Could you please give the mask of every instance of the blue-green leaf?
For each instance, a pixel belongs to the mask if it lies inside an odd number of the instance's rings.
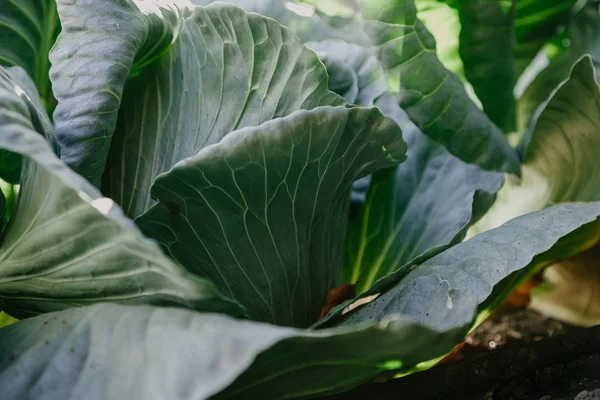
[[[515,19],[517,0],[478,0],[470,1],[455,2],[458,9],[461,26],[459,41],[459,52],[464,64],[466,78],[470,82],[486,113],[492,121],[502,129],[504,133],[514,132],[516,125],[515,117],[516,111],[513,89],[517,79],[513,58],[515,43]]]
[[[33,104],[7,72],[0,68],[0,148],[25,157],[18,204],[4,233],[0,253],[0,306],[16,316],[27,315],[105,301],[183,306],[205,310],[217,310],[238,315],[244,314],[237,304],[221,295],[210,282],[191,275],[162,254],[157,245],[142,236],[134,225],[110,199],[104,197],[92,186],[60,161],[42,134],[37,131],[31,112]]]
[[[511,289],[515,286],[512,277],[516,274],[527,276],[535,269],[559,257],[567,257],[578,253],[598,239],[600,227],[598,219],[600,215],[600,203],[574,203],[551,207],[544,210],[528,214],[510,221],[500,227],[483,233],[453,247],[421,264],[394,286],[382,291],[368,291],[366,295],[380,294],[377,298],[366,305],[361,306],[344,316],[340,325],[347,326],[382,320],[393,314],[401,314],[432,328],[440,330],[452,329],[470,323],[472,317],[468,311],[475,305],[480,311],[487,305],[496,305],[511,291],[499,290],[507,287]]]
[[[459,78],[443,67],[436,56],[434,39],[417,17],[417,10],[412,0],[366,0],[361,3],[365,20],[364,25],[384,69],[390,90],[396,96],[398,103],[408,114],[411,119],[427,136],[442,144],[454,155],[465,162],[475,164],[487,170],[504,171],[519,174],[520,168],[516,153],[510,146],[500,131],[487,117],[468,96]]]
[[[378,373],[405,365],[412,365],[450,350],[464,333],[464,329],[441,334],[435,331],[399,318],[377,326],[312,332],[247,321],[241,321],[217,314],[205,314],[169,308],[131,307],[104,304],[44,315],[22,321],[0,330],[0,384],[5,399],[56,400],[111,400],[123,398],[140,399],[198,400],[207,399],[261,399],[304,398],[343,391],[367,381]]]
[[[510,219],[557,203],[577,201],[600,201],[600,172],[597,167],[596,155],[600,150],[600,87],[596,79],[596,72],[591,57],[585,55],[573,68],[569,79],[563,82],[540,108],[527,135],[523,142],[523,147],[526,151],[523,167],[523,176],[521,180],[509,179],[498,195],[498,200],[491,210],[474,228],[478,231],[483,231],[497,226]]]
[[[62,147],[62,158],[71,167],[96,186],[100,185],[117,120],[117,116],[127,78],[159,58],[176,39],[181,29],[183,18],[190,15],[192,5],[186,0],[144,1],[140,0],[106,1],[84,0],[56,0],[62,30],[50,55],[52,66],[50,73],[54,94],[58,102],[54,115],[57,137]]]
[[[598,161],[596,156],[600,151],[600,87],[596,79],[595,67],[590,56],[585,56],[575,64],[571,72],[570,78],[561,85],[540,111],[528,141],[525,162],[529,169],[537,171],[548,183],[547,204],[574,201],[600,201],[600,171],[596,168]]]
[[[297,37],[277,22],[257,14],[248,13],[239,8],[221,3],[198,8],[183,23],[178,39],[160,61],[141,72],[139,76],[129,81],[125,90],[109,159],[109,171],[105,172],[103,190],[120,204],[131,219],[139,216],[153,204],[149,191],[157,176],[170,170],[175,163],[193,155],[206,146],[217,143],[232,131],[288,115],[294,111],[328,105],[345,105],[344,100],[327,89],[327,72],[314,53],[304,47]]]
[[[253,319],[295,326],[307,326],[316,321],[328,291],[339,284],[351,184],[357,178],[402,161],[406,150],[399,127],[375,109],[335,107],[320,107],[310,111],[298,111],[288,116],[233,132],[215,145],[204,148],[194,156],[184,160],[168,172],[158,177],[152,189],[152,194],[159,202],[136,220],[146,234],[160,241],[178,262],[197,274],[209,277],[224,291],[243,304]]]
[[[442,355],[460,341],[474,320],[474,311],[494,298],[493,288],[500,286],[515,273],[562,255],[572,254],[580,250],[580,243],[599,234],[600,203],[561,205],[516,219],[499,228],[462,243],[427,261],[375,300],[343,315],[338,328],[312,332],[246,321],[237,321],[223,316],[171,309],[101,305],[45,315],[23,321],[0,330],[0,384],[8,390],[8,397],[53,400],[76,399],[83,395],[92,400],[106,400],[121,396],[179,399],[223,399],[252,398],[271,399],[308,397],[340,392],[364,382],[380,372],[413,366],[420,362]]]
[[[569,78],[569,74],[572,68],[579,59],[586,54],[590,54],[595,57],[600,57],[600,16],[599,9],[600,3],[592,1],[583,8],[569,18],[566,37],[561,40],[569,46],[550,60],[548,65],[540,72],[525,90],[518,101],[518,117],[520,129],[524,131],[531,128],[537,111],[550,97],[561,82]]]
[[[478,219],[490,206],[503,181],[503,174],[481,170],[476,166],[467,164],[452,156],[447,150],[424,135],[410,122],[405,114],[397,105],[388,90],[383,71],[376,58],[361,46],[337,41],[309,43],[327,66],[332,81],[344,79],[348,74],[335,75],[340,71],[336,66],[344,65],[352,71],[356,81],[355,103],[366,106],[375,105],[398,123],[408,144],[407,161],[396,167],[374,173],[368,195],[362,207],[360,218],[351,224],[347,240],[345,266],[342,273],[342,282],[356,283],[359,293],[369,289],[375,281],[388,275],[397,272],[388,278],[398,280],[410,265],[420,262],[463,240],[469,225]]]

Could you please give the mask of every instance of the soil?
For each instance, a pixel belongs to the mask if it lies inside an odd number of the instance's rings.
[[[430,370],[378,384],[368,384],[343,394],[329,397],[330,400],[359,398],[366,399],[438,400],[447,399],[486,400],[600,400],[600,326],[586,329],[573,327],[544,317],[534,311],[521,309],[497,314],[483,323],[447,358]]]
[[[532,342],[552,337],[561,334],[565,334],[570,331],[579,329],[545,317],[534,311],[526,309],[522,309],[504,314],[498,314],[486,320],[473,332],[467,337],[461,348],[461,352],[456,358],[461,359],[474,354],[479,354],[498,349],[503,346],[509,343],[515,343],[513,344]]]

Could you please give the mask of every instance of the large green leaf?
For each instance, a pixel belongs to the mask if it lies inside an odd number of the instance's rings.
[[[509,37],[514,37],[515,44],[506,44],[506,38],[496,38],[509,47],[514,49],[514,59],[516,76],[519,76],[545,44],[557,34],[558,27],[567,23],[569,13],[578,0],[528,0],[526,1],[516,1],[514,32],[508,32]],[[510,7],[510,1],[488,0],[465,1],[457,0],[415,0],[419,13],[419,17],[436,38],[438,45],[438,56],[447,68],[461,76],[462,64],[458,55],[458,39],[461,26],[457,10],[463,7],[484,11],[489,8],[493,9],[500,5]],[[493,29],[493,22],[489,21],[488,27],[478,26],[483,31]],[[478,13],[474,15],[484,15]]]
[[[341,276],[344,282],[356,283],[359,292],[369,289],[376,280],[400,269],[422,261],[462,240],[469,225],[491,206],[495,192],[499,190],[503,180],[502,174],[484,171],[475,166],[464,163],[452,155],[442,146],[423,135],[408,119],[388,91],[383,71],[376,58],[361,46],[337,41],[327,41],[319,43],[309,43],[326,65],[331,76],[330,82],[347,77],[345,72],[336,77],[340,65],[344,65],[354,73],[352,81],[356,81],[355,103],[366,106],[375,105],[398,123],[408,144],[407,161],[396,167],[376,172],[372,177],[370,189],[360,218],[352,223],[347,241],[345,267]]]
[[[550,63],[531,83],[520,98],[518,104],[518,119],[522,130],[533,123],[532,118],[539,107],[546,102],[558,85],[567,78],[572,67],[583,55],[590,54],[596,57],[600,56],[600,15],[599,11],[600,3],[596,0],[591,0],[588,5],[570,18],[568,29],[568,40],[569,45],[564,51],[552,59]]]
[[[25,156],[18,207],[4,233],[0,256],[0,305],[15,315],[25,315],[103,301],[176,305],[241,314],[239,306],[219,294],[212,284],[190,274],[163,255],[157,245],[144,238],[134,225],[110,199],[102,197],[90,184],[66,167],[56,156],[34,124],[30,112],[34,105],[4,69],[0,68],[0,148]]]
[[[481,0],[471,1],[449,0],[437,0],[450,4],[461,12],[461,22],[462,26],[461,41],[465,40],[463,51],[476,57],[474,50],[468,47],[469,42],[479,42],[489,54],[502,56],[497,60],[516,78],[521,74],[546,43],[555,37],[560,26],[566,24],[572,7],[576,4],[578,0],[531,0],[523,1],[501,0]],[[496,74],[508,74],[498,68],[490,71],[487,79],[493,80]],[[471,68],[476,68],[477,64],[472,64]],[[479,55],[485,58],[490,57],[485,55]],[[511,10],[512,2],[515,10]],[[515,79],[509,85],[514,85]]]
[[[600,87],[596,79],[596,73],[591,57],[585,56],[572,69],[570,78],[562,84],[543,108],[537,119],[526,151],[525,164],[530,168],[537,171],[550,183],[547,204],[572,201],[600,201],[600,171],[597,156],[600,152]]]
[[[550,99],[543,104],[534,119],[534,123],[524,142],[528,144],[524,163],[522,181],[509,180],[499,194],[495,205],[474,229],[481,231],[494,227],[513,217],[557,203],[571,201],[600,201],[600,174],[597,167],[597,155],[600,150],[600,88],[596,80],[596,72],[591,58],[587,55],[575,65],[568,80],[560,85]],[[535,298],[532,305],[552,316],[563,318],[572,323],[582,323],[586,321],[585,308],[576,309],[575,305],[582,305],[577,296],[564,296],[573,290],[582,296],[586,296],[586,287],[577,282],[582,279],[587,281],[592,291],[597,288],[595,272],[587,259],[588,255],[550,266],[543,274],[551,282],[561,281],[557,288],[549,289],[545,295]],[[510,292],[524,277],[517,275],[512,283],[508,282],[503,292]],[[588,247],[597,241],[597,237],[587,243]],[[567,258],[569,254],[560,254],[561,259]]]
[[[160,59],[142,69],[127,82],[120,109],[115,138],[111,146],[108,173],[104,174],[104,190],[123,206],[129,216],[139,216],[151,205],[150,188],[158,175],[152,194],[163,203],[138,221],[149,235],[160,239],[186,268],[216,280],[221,288],[245,303],[254,318],[306,326],[313,322],[327,292],[339,278],[338,270],[346,222],[348,186],[357,176],[401,161],[405,151],[400,132],[393,122],[362,110],[344,111],[340,109],[322,110],[311,115],[299,114],[292,121],[303,121],[307,126],[282,120],[264,129],[259,137],[266,143],[277,143],[265,150],[265,160],[275,159],[279,168],[291,164],[289,182],[304,185],[308,176],[336,179],[339,186],[331,185],[320,188],[318,179],[310,188],[294,188],[306,201],[299,206],[298,215],[305,218],[295,241],[284,241],[283,247],[292,245],[294,252],[286,250],[280,257],[278,247],[270,247],[273,219],[282,220],[285,233],[276,235],[281,242],[296,221],[287,214],[270,215],[274,208],[281,214],[296,198],[276,199],[270,208],[262,204],[251,212],[265,216],[254,221],[258,228],[240,223],[245,218],[255,218],[248,210],[236,209],[237,215],[230,210],[231,204],[220,197],[240,198],[235,182],[225,189],[217,189],[221,181],[254,172],[260,164],[242,165],[248,171],[233,171],[222,162],[218,169],[204,161],[203,167],[220,176],[205,183],[200,172],[190,168],[192,187],[175,179],[183,168],[171,170],[173,164],[193,165],[210,145],[219,143],[233,131],[243,131],[244,127],[263,126],[266,121],[293,115],[295,111],[323,106],[346,105],[345,101],[327,88],[328,74],[316,55],[304,47],[292,33],[273,20],[221,3],[195,8],[178,26],[178,36]],[[265,249],[255,248],[251,240],[233,251],[243,253],[242,262],[252,273],[242,274],[231,257],[228,235],[204,237],[220,227],[221,220],[230,229],[247,236],[264,235]],[[190,211],[190,224],[175,220],[187,213],[185,201],[203,201],[194,188],[207,184],[221,203],[214,212],[209,208]],[[274,174],[269,165],[269,190],[281,195],[283,176]],[[85,136],[73,137],[73,145],[63,145],[63,151],[76,152],[86,145]],[[303,144],[291,149],[282,131],[289,122],[293,140]],[[345,150],[356,151],[362,158],[336,160]],[[112,22],[121,23],[124,32],[135,28],[135,19],[127,24],[113,15]],[[315,152],[322,152],[323,160],[296,160],[298,156],[313,157]],[[156,222],[172,218],[176,227],[160,226]],[[363,152],[355,147],[371,136],[372,140]],[[173,197],[171,185],[184,186],[177,189],[175,201],[161,201]],[[316,137],[311,140],[305,129],[313,125]],[[319,168],[333,162],[329,175]],[[249,184],[257,179],[255,174],[243,179]],[[329,114],[340,126],[324,121]],[[114,61],[108,60],[103,67],[110,71]],[[206,240],[210,242],[207,254],[201,243]],[[258,286],[254,283],[256,270],[260,273]],[[111,19],[105,16],[99,21],[108,25]],[[260,143],[254,142],[255,151],[262,152]],[[260,229],[250,235],[244,229]],[[181,241],[194,245],[183,249]],[[346,119],[356,126],[346,127]],[[340,141],[338,148],[329,140]],[[274,304],[281,305],[280,310],[274,311]],[[189,230],[198,230],[201,238]],[[248,151],[241,146],[240,155]]]
[[[19,322],[0,330],[0,382],[4,399],[57,400],[74,400],[83,398],[91,400],[136,399],[198,400],[205,399],[274,399],[307,397],[340,391],[354,387],[384,370],[397,368],[404,364],[411,365],[446,352],[461,338],[464,330],[456,330],[442,334],[399,318],[380,325],[349,330],[345,329],[311,332],[246,321],[240,321],[216,314],[201,314],[183,310],[143,307],[128,307],[105,304],[44,315]]]
[[[513,57],[515,40],[515,13],[517,0],[480,0],[457,2],[461,27],[459,42],[459,52],[465,68],[465,75],[481,102],[484,110],[491,120],[506,133],[515,131],[515,100],[513,94],[513,89],[516,79]]]
[[[466,76],[491,119],[507,133],[515,130],[515,105],[513,90],[517,79],[546,43],[557,38],[558,28],[566,24],[576,0],[533,0],[523,1],[501,0],[475,0],[471,1],[449,0],[415,0],[419,13],[419,17],[436,38],[438,56],[450,70],[462,77],[463,65],[460,59],[464,62]],[[460,52],[458,43],[460,31]]]
[[[391,171],[379,171],[373,175],[370,189],[360,219],[353,224],[349,233],[345,274],[345,281],[357,283],[360,292],[369,289],[375,281],[395,272],[400,274],[389,278],[396,280],[405,273],[407,268],[428,258],[461,241],[469,228],[491,205],[503,181],[502,174],[484,171],[475,166],[466,164],[452,156],[442,147],[432,142],[418,132],[406,138],[409,148],[407,162]]]
[[[310,332],[239,320],[212,314],[198,314],[183,310],[105,305],[70,310],[29,319],[0,330],[0,383],[9,399],[25,398],[51,400],[77,399],[83,396],[92,400],[105,400],[122,397],[137,398],[201,399],[251,398],[272,399],[306,397],[339,392],[364,382],[379,372],[411,366],[449,351],[460,340],[472,322],[477,304],[486,300],[493,287],[513,272],[532,264],[537,264],[557,255],[575,252],[574,244],[593,232],[597,237],[600,203],[558,206],[517,219],[500,228],[458,245],[430,260],[411,273],[397,286],[374,301],[346,315],[343,328]],[[420,320],[425,326],[409,321]]]
[[[62,157],[66,163],[95,185],[99,186],[104,169],[117,119],[117,115],[126,79],[159,58],[177,37],[181,28],[183,18],[190,15],[192,5],[186,0],[145,1],[141,0],[106,1],[86,0],[56,0],[62,30],[50,55],[52,66],[50,73],[55,96],[58,102],[54,115],[57,137],[62,147]]]
[[[473,163],[487,170],[506,171],[519,174],[519,162],[517,156],[500,131],[469,98],[459,78],[443,67],[435,54],[435,40],[418,19],[416,9],[412,0],[364,0],[361,4],[366,19],[364,25],[385,71],[390,90],[397,97],[399,104],[422,131],[431,138],[444,145],[451,153],[467,163]]]
[[[327,89],[327,72],[314,53],[304,47],[297,37],[275,21],[230,5],[214,4],[204,8],[199,7],[183,24],[179,37],[162,60],[144,71],[126,86],[109,161],[109,170],[105,176],[104,192],[114,198],[132,218],[141,215],[152,203],[150,189],[155,178],[160,174],[169,170],[175,163],[193,155],[206,146],[216,143],[232,131],[248,126],[255,126],[274,118],[285,116],[299,109],[310,109],[324,105],[344,105],[344,100]]]
[[[452,329],[470,323],[468,309],[475,303],[480,309],[495,306],[509,294],[515,283],[514,276],[526,276],[537,268],[557,258],[568,257],[589,247],[590,239],[597,240],[599,229],[600,203],[574,203],[555,206],[514,219],[498,228],[483,233],[455,246],[428,260],[414,269],[396,285],[390,288],[374,287],[362,296],[380,294],[377,298],[343,316],[340,326],[353,326],[357,324],[382,320],[395,313],[407,316],[429,327],[440,330]],[[330,317],[340,312],[337,308]]]
[[[437,0],[448,4],[457,9],[460,16],[460,55],[465,65],[465,74],[480,99],[487,114],[507,133],[514,131],[516,127],[515,102],[513,95],[513,89],[518,78],[546,43],[556,37],[558,27],[567,23],[570,12],[577,0],[530,0],[526,1],[494,0],[461,1],[457,0]]]
[[[526,149],[522,180],[508,185],[500,192],[499,201],[477,228],[482,230],[492,227],[517,214],[545,207],[551,204],[569,201],[596,201],[600,199],[600,173],[598,169],[597,155],[600,150],[600,88],[597,82],[597,69],[590,56],[585,56],[574,65],[569,79],[556,88],[550,99],[542,104],[533,119],[531,128],[524,140],[523,148]],[[594,298],[588,295],[598,288],[597,269],[592,257],[589,253],[551,266],[544,271],[544,278],[553,286],[533,299],[532,306],[551,316],[562,319],[574,324],[589,324],[597,321],[592,314],[586,315],[589,310],[587,301]],[[564,53],[560,62],[564,68],[568,68],[572,54]],[[585,31],[585,24],[577,27]]]
[[[403,160],[406,149],[398,126],[375,109],[335,107],[320,107],[310,111],[299,111],[283,118],[273,120],[256,127],[248,127],[229,134],[220,142],[179,163],[168,172],[158,177],[152,189],[152,195],[160,201],[135,221],[147,235],[158,239],[178,262],[191,270],[216,282],[220,288],[244,305],[252,319],[296,326],[307,326],[316,320],[328,291],[339,284],[351,184],[354,180],[382,168],[392,166]]]
[[[542,105],[531,129],[526,136],[524,141],[526,149],[522,180],[509,179],[498,195],[498,200],[489,212],[475,228],[480,232],[495,227],[512,218],[557,203],[575,201],[600,201],[600,172],[597,166],[597,155],[600,150],[600,88],[596,80],[596,73],[591,57],[585,56],[573,67],[570,78],[559,86],[551,98]]]
[[[0,35],[2,39],[0,43],[0,65],[7,66],[19,66],[25,69],[32,78],[47,106],[52,100],[52,94],[48,75],[50,67],[48,55],[60,30],[60,25],[57,14],[55,0],[3,0],[0,9]]]

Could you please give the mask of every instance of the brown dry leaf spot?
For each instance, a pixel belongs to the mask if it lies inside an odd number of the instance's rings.
[[[494,313],[497,315],[500,314],[508,313],[528,307],[531,302],[532,294],[533,290],[541,286],[543,283],[542,273],[541,272],[530,277],[526,282],[521,285],[506,299],[504,303],[497,308]]]
[[[323,318],[332,308],[342,303],[347,300],[354,298],[356,295],[356,284],[345,283],[341,285],[330,290],[327,295],[325,303],[322,308],[319,318]]]
[[[453,349],[451,353],[448,354],[435,365],[440,365],[451,364],[459,361],[470,355],[478,354],[483,353],[488,351],[487,347],[479,346],[474,346],[470,344],[465,341],[463,341]]]

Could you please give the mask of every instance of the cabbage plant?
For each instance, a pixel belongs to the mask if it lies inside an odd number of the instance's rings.
[[[581,253],[599,241],[600,202],[568,202],[528,213],[466,240],[467,230],[488,212],[505,180],[520,177],[524,144],[515,149],[506,138],[518,129],[520,117],[539,127],[546,121],[536,113],[517,112],[520,103],[513,93],[521,63],[532,63],[536,54],[554,40],[562,19],[545,17],[555,7],[538,0],[524,10],[513,0],[442,4],[459,12],[461,73],[452,72],[437,56],[435,39],[423,23],[413,0],[368,0],[357,9],[330,17],[303,3],[270,0],[222,2],[175,0],[6,0],[0,10],[0,177],[20,190],[12,201],[7,188],[0,204],[15,203],[3,217],[0,256],[0,308],[20,321],[0,329],[0,389],[5,399],[145,399],[308,398],[346,391],[378,376],[405,373],[447,353],[524,279],[552,261]],[[565,64],[558,86],[537,104],[561,118],[597,121],[599,89],[592,57],[581,54]],[[517,51],[532,41],[538,51]],[[574,1],[559,12],[574,13]],[[520,20],[531,24],[522,34]]]

